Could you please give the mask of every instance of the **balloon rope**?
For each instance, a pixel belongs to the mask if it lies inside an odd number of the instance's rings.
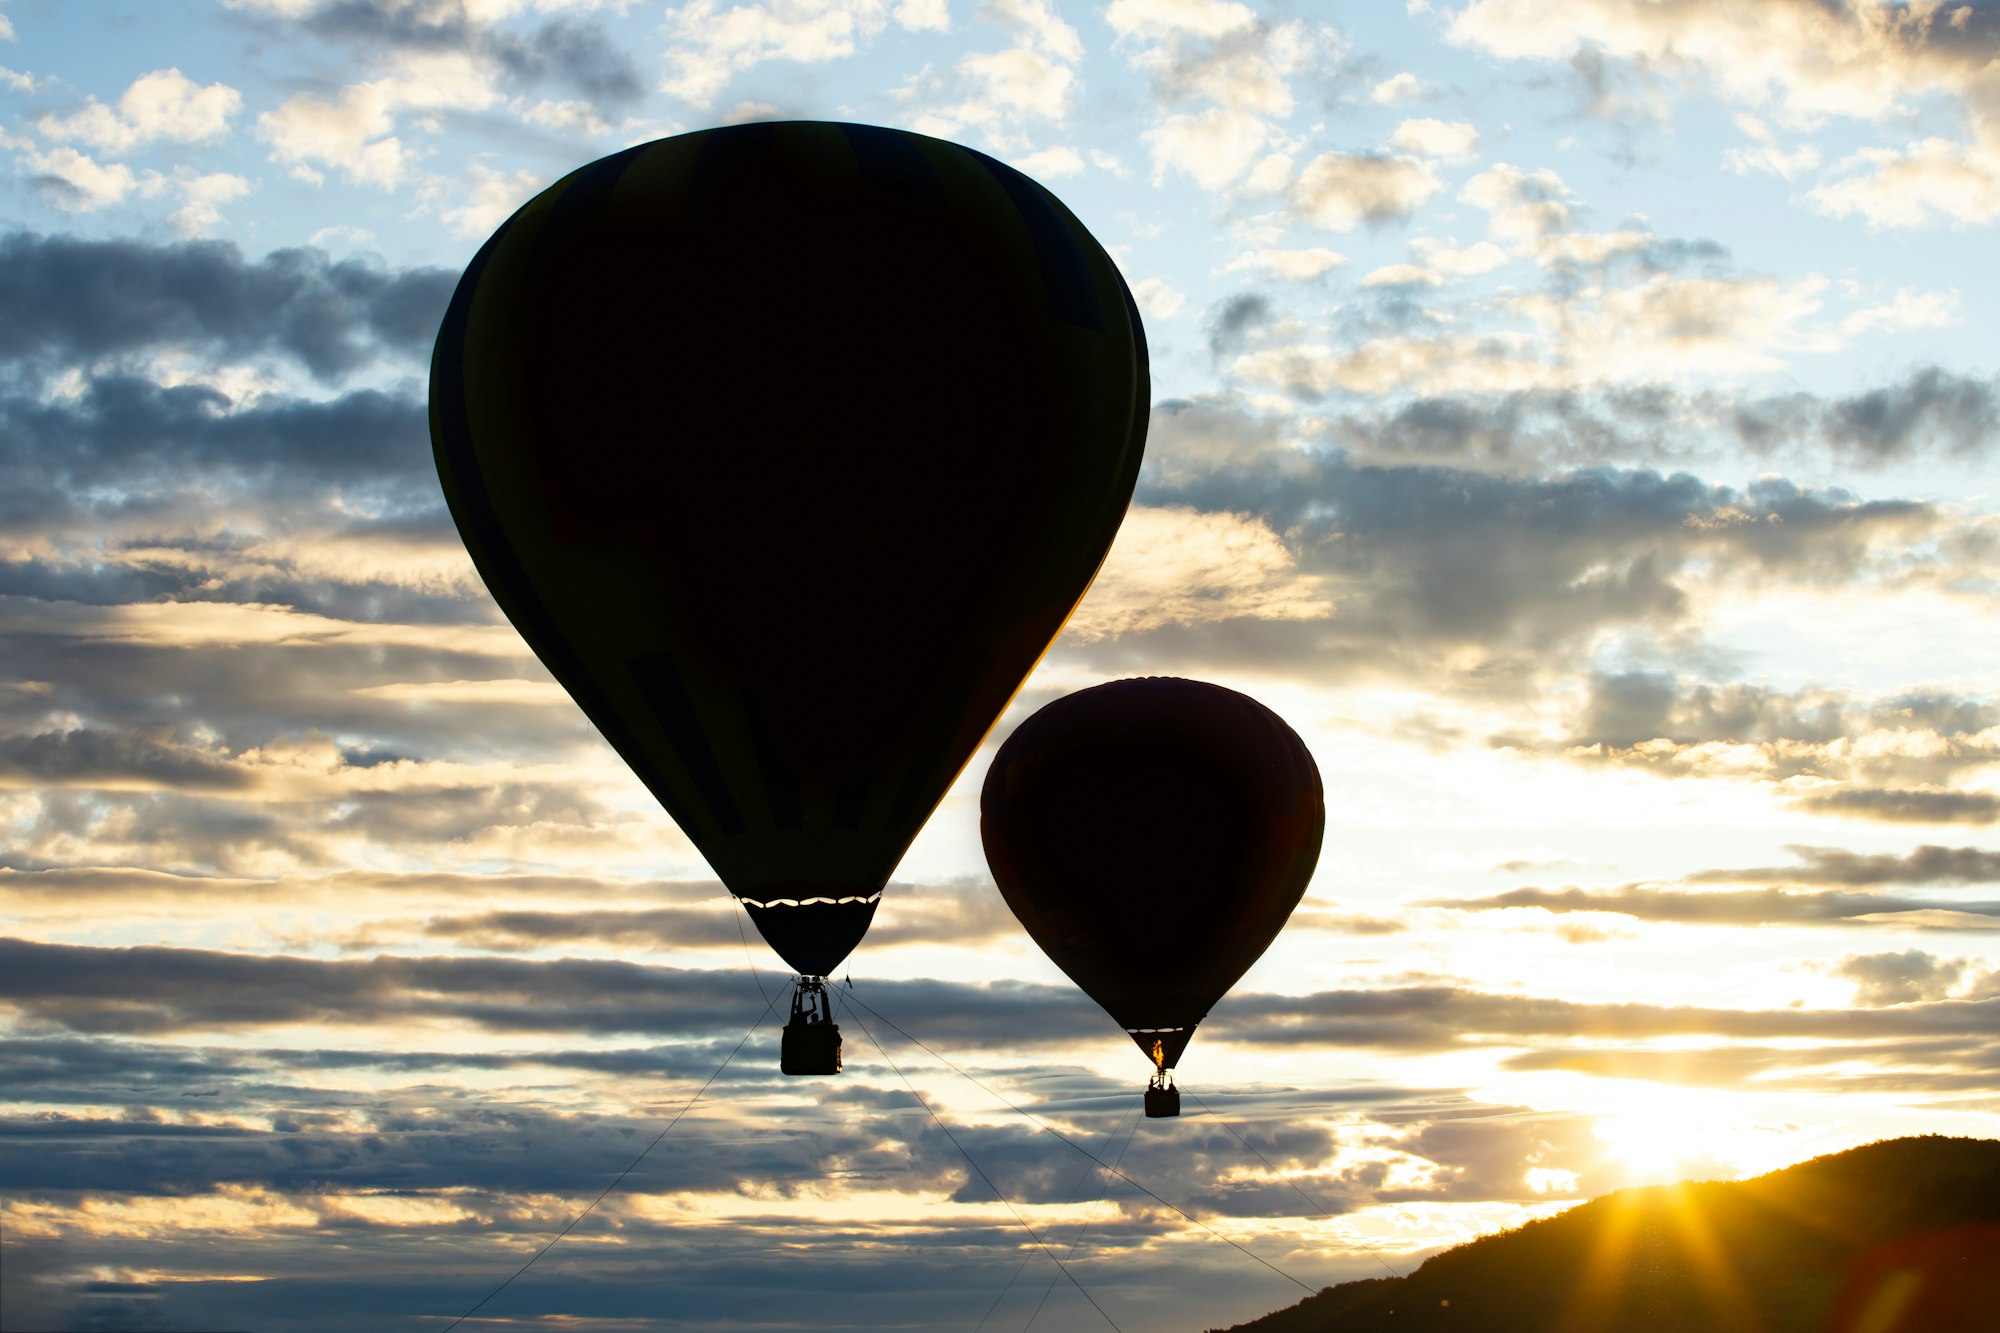
[[[1063,1260],[1057,1258],[986,1172],[980,1167],[957,1137],[888,1054],[885,1048],[867,1024],[856,1014],[854,1019],[882,1055],[883,1059],[905,1084],[911,1094],[926,1111],[997,1198],[1009,1211],[1031,1239],[1085,1297],[1111,1327],[1121,1333],[1120,1327],[1073,1274]],[[857,998],[854,1003],[866,1007],[888,1026],[896,1026]]]
[[[1005,1097],[910,1034],[857,996],[851,995],[852,1002],[866,1009],[883,1023],[1037,1126],[1090,1159],[1133,1187],[1311,1294],[1318,1294],[1318,1290],[1261,1257],[1237,1241],[1222,1233],[1103,1160],[1068,1136]]]
[[[1280,1174],[1277,1169],[1249,1140],[1192,1093],[1187,1093],[1188,1098],[1225,1128],[1269,1170],[1275,1175]],[[1320,1215],[1331,1221],[1334,1215],[1293,1181],[1286,1177],[1286,1183]],[[1403,1276],[1387,1263],[1375,1248],[1366,1246],[1352,1246],[1344,1248],[1364,1250],[1377,1258],[1378,1262],[1394,1277],[1399,1278]]]
[[[760,993],[767,1001],[767,1012],[775,997],[766,994],[758,971],[755,965],[743,926],[743,916],[747,914],[747,908],[742,912],[731,911],[737,925],[747,965]],[[740,905],[741,900],[732,897],[732,903]]]
[[[1130,1116],[1130,1129],[1113,1163],[1114,1167],[1120,1163],[1135,1136],[1139,1117],[1137,1113],[1143,1106],[1143,1096],[1136,1101]],[[1042,1296],[1022,1333],[1029,1333],[1045,1306],[1054,1286],[1052,1278],[1044,1288]],[[1076,1255],[1090,1226],[1090,1221],[1086,1218],[1073,1238],[1067,1258],[1073,1262]],[[1094,1201],[1102,1198],[1109,1188],[1110,1178],[1106,1175]],[[1086,1168],[1086,1176],[1096,1170],[1095,1165]]]
[[[975,1331],[983,1329],[990,1320],[1007,1293],[1025,1270],[1033,1256],[1023,1258],[986,1312]],[[1140,1103],[1136,1101],[1130,1111],[1124,1113],[1103,1141],[1108,1148],[1125,1129],[1128,1117],[1136,1130],[1136,1117],[1133,1113],[1139,1109]],[[1067,1211],[1085,1184],[1097,1170],[1093,1163],[1079,1176],[1063,1206],[1063,1211]],[[1053,1276],[1043,1294],[1043,1303],[1056,1282]],[[1073,1260],[1078,1243],[1073,1242],[1067,1259]],[[1101,1187],[1093,1202],[1102,1197],[1103,1191]],[[1060,1212],[1056,1223],[1049,1228],[1053,1231],[1060,1222]],[[1079,1241],[1083,1232],[1080,1228],[1078,1235]],[[1038,1303],[1037,1312],[1042,1307]]]
[[[572,1231],[620,1184],[630,1175],[726,1069],[771,1011],[776,997],[768,997],[764,1009],[729,1054],[651,1142],[574,1219],[515,1271],[478,1302],[444,1328],[441,1333],[450,1333],[501,1292]]]

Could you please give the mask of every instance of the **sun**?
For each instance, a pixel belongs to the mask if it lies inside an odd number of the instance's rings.
[[[1630,1083],[1594,1100],[1592,1133],[1608,1163],[1620,1169],[1629,1185],[1668,1183],[1690,1179],[1730,1179],[1788,1163],[1790,1147],[1779,1127],[1758,1123],[1740,1097],[1712,1090],[1683,1088],[1650,1083]]]

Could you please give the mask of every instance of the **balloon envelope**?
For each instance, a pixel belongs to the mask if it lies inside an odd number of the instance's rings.
[[[527,203],[479,250],[454,294],[433,355],[430,414],[435,454],[450,509],[482,578],[531,647],[692,840],[788,964],[804,975],[830,974],[865,932],[882,888],[916,833],[1088,586],[1123,517],[1141,460],[1149,392],[1143,331],[1128,291],[1108,256],[1052,194],[994,159],[933,138],[876,127],[793,121],[705,130],[632,148],[579,169]]]
[[[1301,899],[1316,864],[1324,828],[1323,792],[1316,765],[1300,739],[1280,717],[1246,695],[1212,684],[1172,678],[1116,681],[1072,694],[1045,706],[1013,732],[993,760],[982,793],[982,834],[989,865],[1008,906],[1050,958],[1117,1021],[1164,1068],[1173,1068],[1197,1024],[1266,949]]]

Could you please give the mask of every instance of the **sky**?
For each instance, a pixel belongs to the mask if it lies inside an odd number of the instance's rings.
[[[2000,219],[2000,6],[1851,0],[1412,0],[1405,6],[1196,0],[224,0],[0,0],[0,1324],[11,1329],[441,1330],[491,1292],[672,1126],[584,1223],[462,1326],[552,1329],[1210,1328],[1632,1183],[1743,1176],[1895,1134],[2000,1135],[2000,687],[1993,670],[2000,545],[1995,219]],[[860,120],[956,139],[1020,167],[1058,194],[1120,263],[1145,315],[1155,394],[1144,472],[1107,566],[993,735],[1065,692],[1129,675],[1188,675],[1251,693],[1299,731],[1324,775],[1329,823],[1316,877],[1285,933],[1203,1025],[1181,1063],[1182,1119],[1135,1119],[1147,1062],[1036,950],[997,897],[977,839],[982,747],[900,866],[851,971],[844,1074],[825,1082],[777,1074],[779,968],[695,851],[526,650],[473,573],[443,505],[425,427],[428,351],[462,265],[516,206],[574,167],[632,143],[770,117]],[[1119,1165],[1112,1178],[1044,1126]]]

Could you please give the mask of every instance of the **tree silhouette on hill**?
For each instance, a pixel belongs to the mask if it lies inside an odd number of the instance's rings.
[[[1330,1287],[1295,1306],[1229,1329],[1231,1333],[1686,1333],[1969,1333],[2000,1329],[2000,1141],[1927,1136],[1890,1140],[1815,1159],[1747,1181],[1631,1188],[1435,1255],[1406,1277],[1361,1280]]]

